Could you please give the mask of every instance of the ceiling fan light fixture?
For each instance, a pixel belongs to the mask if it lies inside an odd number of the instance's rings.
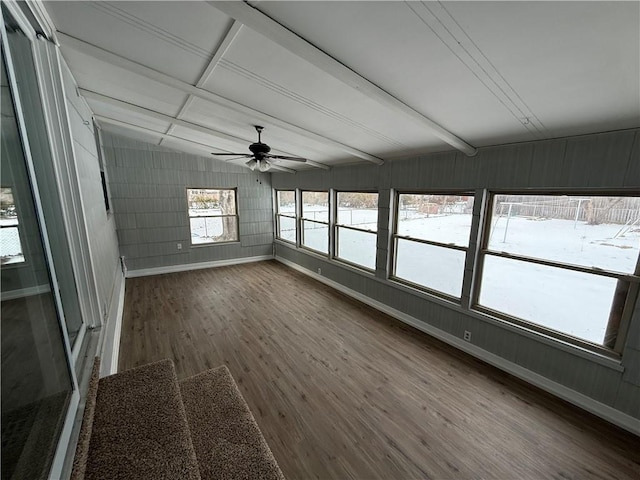
[[[271,164],[265,160],[261,160],[258,167],[260,172],[266,172],[271,169]]]
[[[247,162],[246,163],[246,164],[252,171],[255,170],[258,165],[258,162],[254,159],[252,159]]]

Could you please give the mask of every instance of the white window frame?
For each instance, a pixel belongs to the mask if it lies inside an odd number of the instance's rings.
[[[338,190],[333,192],[335,196],[333,204],[334,211],[333,216],[334,220],[333,225],[334,238],[333,247],[332,258],[355,268],[361,269],[367,272],[372,273],[376,271],[377,261],[377,246],[374,255],[374,268],[372,269],[363,265],[344,259],[339,256],[339,231],[341,228],[374,235],[377,245],[377,239],[378,231],[377,224],[375,230],[360,228],[350,225],[342,224],[338,222],[339,217],[338,212],[339,205],[338,196],[342,193],[355,193],[374,194],[377,196],[376,207],[377,215],[376,222],[379,221],[380,210],[379,201],[380,196],[378,191],[368,190]]]
[[[454,196],[464,196],[474,198],[474,209],[475,211],[476,194],[472,191],[414,191],[394,190],[393,213],[393,227],[391,236],[390,253],[391,257],[390,264],[389,280],[405,285],[410,287],[445,299],[460,304],[465,295],[465,271],[462,272],[463,276],[463,280],[460,296],[455,296],[442,291],[401,278],[396,275],[396,261],[398,256],[397,252],[399,240],[403,240],[428,245],[464,252],[465,254],[465,261],[468,257],[469,251],[472,246],[471,237],[466,247],[458,245],[423,239],[398,234],[398,227],[400,215],[400,195],[431,195]],[[473,235],[475,219],[470,227],[470,237]]]
[[[331,227],[332,195],[330,190],[300,190],[299,196],[300,208],[300,215],[298,229],[299,227],[300,239],[300,247],[320,255],[330,257],[331,247],[330,237]],[[328,209],[328,218],[327,222],[308,218],[305,216],[304,201],[304,192],[317,193],[327,193]],[[304,223],[305,221],[318,224],[326,225],[328,233],[327,240],[327,250],[326,252],[314,249],[305,244],[304,233]]]
[[[187,211],[187,215],[189,223],[190,236],[189,239],[191,247],[203,247],[215,245],[219,245],[239,242],[240,238],[239,231],[239,221],[238,198],[238,188],[204,187],[200,188],[196,187],[186,187]],[[233,191],[234,193],[235,214],[205,215],[196,215],[192,216],[190,213],[189,196],[189,192],[193,190],[224,191]],[[235,239],[231,240],[215,241],[216,240],[198,243],[193,243],[193,234],[191,230],[191,218],[226,218],[228,217],[234,217],[236,220]]]
[[[486,214],[483,224],[482,242],[478,254],[478,262],[474,273],[475,283],[479,288],[474,288],[471,304],[472,309],[481,313],[489,315],[568,343],[607,355],[619,355],[622,351],[630,321],[640,288],[640,255],[636,263],[634,274],[627,274],[606,269],[589,267],[524,255],[493,250],[488,248],[491,227],[493,207],[496,196],[501,195],[518,195],[522,196],[541,195],[604,196],[636,196],[629,192],[620,191],[608,192],[597,192],[573,191],[569,192],[547,191],[491,191],[488,196]],[[622,310],[621,316],[616,335],[615,345],[606,346],[590,342],[582,339],[506,313],[483,306],[479,302],[480,291],[482,286],[484,261],[489,256],[502,258],[534,264],[542,265],[599,276],[618,279],[618,289],[623,282],[628,285],[623,298],[618,297],[617,290],[612,301],[611,311],[618,309]]]
[[[279,240],[290,244],[297,245],[298,234],[299,228],[297,211],[298,213],[298,191],[295,189],[275,189],[275,218],[276,222],[275,227],[275,238]],[[294,204],[295,206],[293,214],[284,213],[280,213],[279,192],[292,192],[294,195]],[[280,236],[281,225],[280,218],[283,217],[289,218],[294,221],[295,229],[295,236],[296,240],[292,241],[284,238]]]

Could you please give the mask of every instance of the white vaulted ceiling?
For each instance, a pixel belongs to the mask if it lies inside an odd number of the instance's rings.
[[[45,4],[57,30],[56,38],[83,94],[103,128],[191,153],[248,152],[247,145],[257,139],[252,125],[264,125],[263,139],[277,154],[299,156],[327,166],[371,161],[377,163],[418,154],[458,149],[468,154],[482,146],[640,127],[640,6],[639,2],[248,2],[52,2]],[[300,170],[320,166],[282,161],[279,165]]]

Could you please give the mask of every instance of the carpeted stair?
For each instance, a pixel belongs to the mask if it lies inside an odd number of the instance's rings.
[[[240,393],[228,369],[224,366],[207,371],[178,383],[173,363],[169,359],[103,378],[98,380],[99,362],[97,358],[94,368],[74,463],[71,480],[118,479],[194,479],[284,479],[282,474],[247,405]]]

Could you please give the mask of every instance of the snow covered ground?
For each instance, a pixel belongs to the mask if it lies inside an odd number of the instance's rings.
[[[2,258],[3,265],[14,263],[24,262],[24,260],[18,227],[19,223],[17,218],[0,219],[0,225],[4,228],[0,228],[0,255]]]
[[[487,255],[485,260],[479,300],[481,305],[596,343],[602,343],[617,281],[611,278]],[[582,266],[633,273],[640,250],[640,228],[619,235],[622,225],[593,225],[567,220],[512,217],[507,221],[505,216],[492,220],[489,249]],[[400,239],[398,247],[395,276],[455,296],[460,296],[466,252]],[[401,235],[468,247],[471,220],[471,215],[465,214],[425,216],[414,211],[407,210],[400,213],[399,231]],[[376,236],[340,228],[338,248],[338,255],[346,260],[375,269]],[[371,210],[352,210],[338,213],[340,222],[357,225],[361,228],[376,228],[376,212]],[[305,234],[305,244],[326,253],[328,233],[326,225],[309,224]],[[290,221],[290,239],[294,240],[293,221]],[[306,207],[308,217],[318,207]],[[325,213],[318,213],[318,219],[327,217]]]

